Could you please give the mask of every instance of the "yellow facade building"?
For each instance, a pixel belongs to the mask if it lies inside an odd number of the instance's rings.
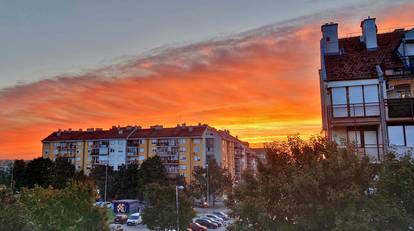
[[[141,163],[148,158],[157,155],[159,156],[169,176],[173,177],[179,175],[184,176],[187,182],[192,181],[192,174],[195,167],[205,167],[208,158],[214,158],[221,167],[228,169],[233,177],[235,174],[235,148],[240,141],[236,138],[230,135],[229,131],[220,131],[207,125],[188,126],[183,124],[175,127],[165,128],[159,125],[153,126],[145,129],[138,126],[114,127],[108,130],[98,129],[92,129],[73,131],[74,130],[57,131],[52,133],[42,141],[43,147],[43,157],[54,159],[58,157],[64,157],[69,158],[79,171],[83,170],[87,175],[93,167],[97,165],[109,165],[116,171],[120,166],[133,163]]]

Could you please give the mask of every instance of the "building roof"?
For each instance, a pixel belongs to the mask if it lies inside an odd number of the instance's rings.
[[[127,127],[113,127],[107,130],[103,130],[97,129],[99,130],[75,131],[56,131],[49,135],[49,136],[42,140],[42,142],[58,141],[71,140],[87,140],[110,139],[124,139],[128,137],[132,133],[136,127],[129,126]]]
[[[155,126],[151,128],[143,129],[136,126],[122,127],[114,127],[108,130],[80,131],[58,131],[54,132],[41,141],[46,142],[54,141],[75,140],[87,140],[110,139],[124,139],[128,138],[135,139],[142,138],[146,138],[177,137],[201,137],[204,133],[208,126],[206,125],[202,125],[198,126],[179,126],[171,128],[163,128],[160,126]]]
[[[129,138],[133,139],[136,138],[150,138],[155,137],[153,138],[172,137],[199,137],[203,135],[208,126],[206,125],[203,125],[199,126],[180,126],[169,128],[156,127],[152,128],[144,129],[137,129]]]
[[[379,34],[377,35],[378,49],[374,51],[368,51],[365,46],[360,40],[359,36],[339,39],[339,46],[341,53],[340,55],[325,55],[325,64],[327,77],[327,81],[350,80],[374,78],[378,78],[376,71],[376,65],[380,65],[383,70],[388,69],[400,68],[404,67],[403,61],[399,57],[396,50],[400,42],[406,31],[402,30],[396,30],[392,32]]]

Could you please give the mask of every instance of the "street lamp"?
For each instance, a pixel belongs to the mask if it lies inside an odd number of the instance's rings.
[[[177,186],[176,184],[176,216],[177,214],[176,221],[176,230],[179,231],[179,203],[178,190],[183,190],[184,188],[184,186]]]
[[[206,168],[206,183],[207,199],[207,206],[211,205],[210,204],[209,186],[209,168],[208,161],[207,159]]]

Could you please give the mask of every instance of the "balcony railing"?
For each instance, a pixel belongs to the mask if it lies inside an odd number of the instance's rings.
[[[387,99],[385,104],[387,109],[388,117],[388,118],[392,119],[393,118],[414,118],[414,98],[403,98],[399,99]]]
[[[345,104],[341,104],[329,105],[328,108],[328,112],[330,117],[334,119],[339,118],[343,118],[364,117],[376,117],[380,115],[380,107],[378,102],[374,102],[376,103],[365,103]]]

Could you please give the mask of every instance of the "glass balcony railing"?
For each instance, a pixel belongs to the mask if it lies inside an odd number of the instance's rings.
[[[388,117],[389,118],[391,119],[396,118],[414,118],[414,98],[403,98],[399,99],[387,99],[385,104],[387,109]]]
[[[380,115],[380,106],[378,102],[374,102],[376,103],[365,103],[345,104],[341,104],[329,105],[328,108],[328,112],[331,118],[343,118],[364,117],[375,117]]]

